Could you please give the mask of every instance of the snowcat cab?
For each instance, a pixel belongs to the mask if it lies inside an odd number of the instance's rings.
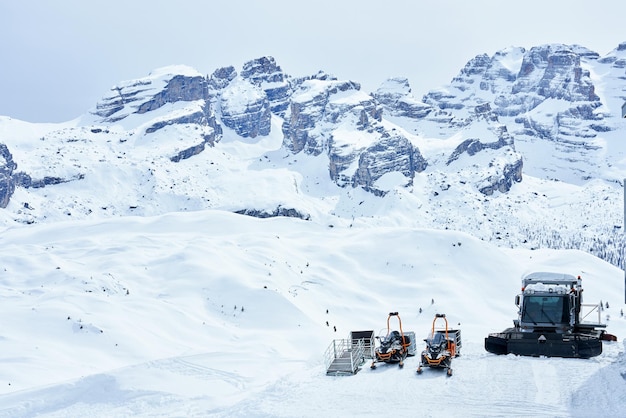
[[[386,335],[376,337],[379,341],[379,346],[375,350],[375,356],[370,367],[375,370],[377,362],[394,363],[399,363],[399,367],[403,367],[405,358],[411,354],[409,349],[412,344],[411,336],[403,333],[401,319],[398,312],[392,312],[388,314]],[[394,316],[398,318],[399,326],[399,331],[395,330],[391,332],[390,325],[390,318]]]
[[[461,344],[460,330],[450,330],[448,327],[448,322],[445,314],[436,314],[432,324],[432,328],[428,338],[424,339],[427,345],[421,356],[421,363],[417,369],[417,373],[421,374],[423,370],[422,367],[441,368],[445,368],[448,376],[452,376],[451,362],[452,358],[459,356],[459,351]],[[440,329],[435,329],[437,321],[441,319],[444,321],[445,326]]]
[[[485,350],[495,354],[505,354],[512,353],[518,355],[581,358],[590,358],[602,353],[602,341],[615,337],[597,328],[605,328],[606,324],[596,323],[583,323],[580,319],[581,311],[582,305],[582,279],[568,274],[537,272],[525,276],[522,280],[522,293],[516,296],[515,302],[518,307],[518,319],[513,321],[514,327],[506,329],[500,333],[490,334],[485,340]],[[600,309],[595,304],[593,309]]]

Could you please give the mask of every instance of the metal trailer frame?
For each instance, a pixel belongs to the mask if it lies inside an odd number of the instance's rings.
[[[332,342],[327,349],[324,355],[327,375],[341,375],[356,374],[365,361],[365,341],[362,339],[355,340],[349,339],[339,339]]]
[[[353,345],[357,344],[359,341],[363,341],[364,345],[364,357],[367,359],[371,359],[375,358],[375,334],[373,330],[368,330],[364,331],[351,331],[349,337]]]

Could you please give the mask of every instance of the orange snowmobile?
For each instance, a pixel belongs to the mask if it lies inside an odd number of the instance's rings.
[[[405,334],[402,329],[402,323],[398,312],[392,312],[388,314],[387,325],[387,331],[385,336],[376,336],[380,343],[379,346],[375,350],[375,356],[370,367],[375,370],[377,362],[394,363],[398,363],[401,368],[404,366],[404,361],[408,355],[413,355],[410,349],[411,345],[411,338],[410,333]],[[399,331],[395,330],[391,332],[390,325],[390,318],[393,316],[397,317],[399,322]]]
[[[432,324],[431,332],[428,338],[424,339],[427,345],[425,350],[421,353],[421,363],[417,369],[417,373],[421,374],[423,370],[422,367],[441,368],[445,368],[448,376],[452,376],[451,362],[452,358],[459,356],[459,350],[461,346],[461,341],[460,330],[449,330],[448,323],[445,314],[436,314]],[[445,326],[441,329],[436,329],[436,323],[440,318],[445,322]]]

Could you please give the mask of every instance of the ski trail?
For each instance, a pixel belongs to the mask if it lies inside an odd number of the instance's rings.
[[[546,358],[538,358],[531,362],[532,370],[532,374],[536,391],[534,399],[536,406],[552,416],[562,415],[566,416],[568,412],[564,405],[563,399],[561,399],[561,384],[567,384],[567,382],[560,383],[554,383],[562,381],[562,377],[558,372],[553,362]]]

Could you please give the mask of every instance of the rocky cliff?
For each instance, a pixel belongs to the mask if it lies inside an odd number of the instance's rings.
[[[286,173],[299,173],[285,178],[299,193],[308,176],[297,161],[303,155],[309,169],[315,165],[315,185],[325,181],[341,190],[357,189],[382,197],[395,187],[416,188],[415,178],[420,176],[419,188],[433,188],[435,195],[455,185],[488,196],[507,192],[527,174],[539,177],[580,183],[599,175],[612,179],[622,174],[614,169],[620,158],[607,150],[605,135],[620,128],[612,112],[626,100],[626,44],[622,44],[604,58],[581,46],[550,44],[530,48],[507,48],[491,56],[482,53],[469,61],[444,89],[433,90],[420,99],[413,97],[408,79],[401,77],[389,78],[373,93],[365,93],[357,81],[341,80],[325,72],[297,77],[288,76],[271,56],[248,60],[239,71],[232,66],[215,69],[209,76],[183,65],[159,69],[145,77],[117,84],[77,125],[46,129],[25,148],[22,138],[6,137],[0,149],[0,206],[8,207],[17,187],[21,190],[48,189],[70,182],[85,184],[100,178],[103,168],[141,173],[137,184],[125,184],[122,176],[114,180],[125,192],[114,196],[127,202],[128,208],[138,208],[136,202],[151,196],[165,209],[168,193],[187,196],[191,208],[229,207],[238,213],[310,217],[310,210],[276,199],[271,203],[231,202],[223,189],[201,185],[210,178],[224,183],[227,175],[238,176],[231,162],[244,157],[227,153],[246,145],[254,147],[269,141],[279,148],[260,157],[257,162],[277,164],[276,153],[289,162]],[[244,176],[249,184],[261,180],[268,170]],[[87,214],[95,210],[78,198],[76,205]],[[99,154],[94,164],[85,156]],[[182,174],[192,165],[194,175]],[[219,146],[225,137],[229,145]],[[542,153],[532,152],[540,145]],[[249,196],[263,192],[261,187]],[[147,212],[165,210],[154,207]]]

